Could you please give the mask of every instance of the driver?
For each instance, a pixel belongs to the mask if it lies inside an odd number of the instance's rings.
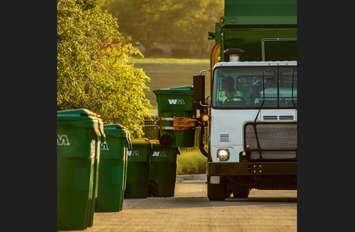
[[[223,101],[226,103],[229,103],[239,99],[241,98],[241,94],[235,87],[235,83],[234,79],[230,77],[227,77],[223,79],[222,84],[225,98],[227,98]]]
[[[244,89],[244,94],[246,97],[247,104],[254,104],[255,98],[256,97],[255,94],[255,89],[254,91],[255,86],[251,85],[246,85]]]

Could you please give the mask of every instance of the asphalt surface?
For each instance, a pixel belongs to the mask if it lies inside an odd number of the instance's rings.
[[[177,180],[174,197],[166,198],[126,199],[125,198],[122,211],[114,213],[95,213],[94,226],[85,230],[89,232],[189,232],[223,232],[290,232],[297,232],[297,191],[272,190],[252,190],[248,199],[228,199],[223,202],[210,202],[206,196],[206,185],[204,182],[204,176],[179,176]]]

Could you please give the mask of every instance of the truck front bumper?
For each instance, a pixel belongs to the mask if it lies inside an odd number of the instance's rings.
[[[297,175],[297,162],[251,162],[229,163],[220,163],[208,162],[208,168],[207,172],[209,176],[268,176],[266,175],[275,176],[284,176]]]

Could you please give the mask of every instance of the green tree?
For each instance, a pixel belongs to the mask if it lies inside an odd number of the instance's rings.
[[[128,63],[129,57],[142,54],[119,32],[116,18],[101,9],[96,0],[58,0],[57,7],[57,109],[63,109],[84,107],[100,114],[105,122],[113,122],[120,123],[127,127],[134,136],[141,136],[143,132],[142,127],[145,117],[149,114],[150,104],[145,95],[149,78],[142,70]]]

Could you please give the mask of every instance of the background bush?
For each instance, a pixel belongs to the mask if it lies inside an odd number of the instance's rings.
[[[57,5],[57,110],[72,108],[87,108],[101,115],[105,122],[121,123],[129,129],[134,136],[139,136],[143,134],[142,127],[144,118],[148,116],[151,106],[145,95],[149,79],[142,69],[136,67],[128,62],[129,58],[133,56],[141,56],[140,52],[132,45],[128,39],[119,32],[118,20],[109,13],[103,10],[95,0],[58,0]]]
[[[207,158],[202,155],[199,151],[198,149],[182,149],[182,154],[178,155],[177,162],[177,173],[178,175],[185,174],[202,174],[206,173],[207,162]]]

